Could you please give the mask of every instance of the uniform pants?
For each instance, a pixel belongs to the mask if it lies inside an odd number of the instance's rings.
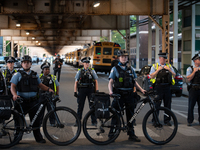
[[[188,110],[188,117],[187,119],[188,123],[192,123],[194,119],[194,107],[197,101],[198,107],[198,113],[199,115],[198,120],[200,123],[200,90],[196,90],[193,88],[192,87],[189,91],[189,95]]]
[[[59,83],[60,79],[61,68],[55,68],[54,71],[54,73],[55,77],[58,72],[58,74],[57,79]]]
[[[156,87],[157,96],[158,94],[159,98],[161,101],[156,102],[155,104],[156,108],[160,107],[160,106],[162,102],[163,99],[164,104],[164,108],[165,107],[171,110],[171,104],[172,100],[171,102],[172,96],[170,86],[171,85],[156,85],[155,89]],[[166,116],[164,116],[164,122],[167,123],[171,120],[171,118]]]
[[[33,134],[35,138],[36,141],[40,141],[42,138],[43,140],[43,138],[40,132],[40,116],[38,116],[34,123],[32,127],[35,128],[39,127],[37,128],[39,129],[33,130]],[[25,112],[31,108],[35,105],[38,104],[39,100],[35,100],[37,101],[29,102],[25,102],[21,103],[21,105],[23,109],[24,113]],[[30,119],[31,122],[34,117],[39,107],[40,106],[37,106],[35,107],[28,112]],[[15,109],[19,112],[21,112],[21,110],[18,104],[16,102],[15,105]]]
[[[39,124],[42,124],[44,116],[45,110],[45,109],[47,106],[47,110],[48,112],[52,110],[51,106],[48,102],[46,106],[45,107],[44,105],[40,113],[40,121],[41,123]],[[49,117],[50,124],[55,124],[55,117],[52,115],[50,116]],[[39,102],[40,101],[41,103],[45,103],[42,101],[46,101],[45,97],[41,95],[40,96]],[[56,102],[53,103],[56,108]]]
[[[127,124],[129,120],[130,120],[134,113],[134,110],[136,106],[133,93],[132,93],[128,95],[121,95],[121,98],[119,100],[119,104],[122,109],[125,105],[126,109],[124,110],[126,110],[126,114],[127,122]],[[127,135],[135,135],[134,131],[133,122],[130,124],[128,124],[129,129],[127,133]],[[112,107],[116,109],[117,110],[119,110],[118,104],[116,99],[114,99],[112,103]],[[111,124],[113,125],[117,124],[117,120],[114,118],[113,117]],[[112,133],[112,129],[111,128],[110,133]]]
[[[87,96],[89,105],[90,107],[93,103],[90,102],[92,92],[93,94],[94,92],[94,88],[79,88],[78,93],[77,101],[78,105],[77,113],[80,120],[82,119],[82,113],[83,111],[86,98]],[[96,119],[95,114],[91,115],[91,117],[92,123],[96,123],[97,122]]]

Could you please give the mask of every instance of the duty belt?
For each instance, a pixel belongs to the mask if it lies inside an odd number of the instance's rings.
[[[123,95],[131,95],[133,92],[133,88],[114,88],[114,93],[117,93]]]
[[[27,98],[29,99],[25,98],[22,97],[24,102],[32,102],[37,100],[38,99],[37,96],[33,96],[35,97]]]
[[[191,88],[194,88],[196,90],[200,90],[200,85],[198,84],[191,84]]]
[[[95,86],[94,85],[93,83],[80,83],[79,85],[78,83],[78,88],[91,87]]]

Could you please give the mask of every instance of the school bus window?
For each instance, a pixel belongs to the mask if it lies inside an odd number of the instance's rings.
[[[101,55],[101,48],[100,47],[96,47],[96,55]]]
[[[111,55],[112,53],[112,48],[103,48],[103,54],[106,55]]]
[[[78,52],[78,56],[80,56],[80,52]]]
[[[117,53],[119,49],[117,48],[115,48],[114,51],[114,55],[117,55]]]

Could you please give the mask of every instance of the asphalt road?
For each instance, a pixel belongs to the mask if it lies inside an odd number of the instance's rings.
[[[118,138],[115,142],[108,145],[103,146],[95,145],[89,142],[85,137],[83,132],[75,142],[67,146],[57,146],[51,143],[47,140],[47,144],[40,144],[36,143],[34,139],[32,134],[24,135],[23,140],[17,145],[9,149],[30,149],[28,150],[37,149],[66,149],[83,150],[88,149],[92,150],[105,149],[113,149],[117,150],[124,149],[122,150],[136,149],[147,150],[158,149],[162,149],[169,150],[167,149],[176,150],[181,150],[188,149],[192,150],[199,149],[200,145],[200,126],[198,121],[198,112],[196,104],[194,112],[195,116],[195,120],[192,127],[187,127],[187,121],[188,97],[176,97],[173,94],[172,103],[172,109],[177,117],[179,125],[177,134],[173,140],[169,143],[161,146],[155,145],[149,142],[144,136],[142,130],[142,121],[146,113],[149,109],[149,106],[145,106],[136,119],[136,123],[135,130],[136,134],[142,141],[139,143],[128,141],[128,137],[125,133],[121,132],[120,136]],[[62,101],[57,106],[66,106],[71,108],[76,111],[77,109],[77,104],[76,99],[73,95],[74,82],[74,78],[78,68],[71,67],[73,66],[64,65],[62,69],[60,83],[60,97]],[[99,91],[108,93],[108,75],[102,74],[103,73],[98,73]],[[34,64],[31,68],[39,73],[41,72],[39,65]],[[89,109],[87,102],[86,101],[83,115],[85,115]],[[51,72],[53,73],[52,67]]]

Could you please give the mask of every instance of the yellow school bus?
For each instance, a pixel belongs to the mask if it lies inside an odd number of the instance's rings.
[[[118,43],[110,42],[97,42],[99,43],[95,43],[94,45],[87,49],[87,54],[85,55],[91,57],[91,62],[90,60],[91,67],[93,67],[94,68],[96,72],[105,72],[106,74],[111,70],[111,66],[112,58],[113,56],[117,57],[117,53],[121,48],[121,47]]]
[[[74,53],[73,66],[78,67],[79,65],[79,63],[81,59],[81,54],[80,54],[82,50],[83,49],[77,49]]]
[[[67,64],[68,56],[70,54],[66,53],[65,56],[65,64]]]
[[[74,55],[75,57],[75,52],[73,52],[75,51],[71,52],[71,56],[69,64],[72,65],[73,65]]]
[[[67,61],[67,64],[70,64],[71,54],[71,52],[69,52],[68,55],[68,57],[66,61]]]

